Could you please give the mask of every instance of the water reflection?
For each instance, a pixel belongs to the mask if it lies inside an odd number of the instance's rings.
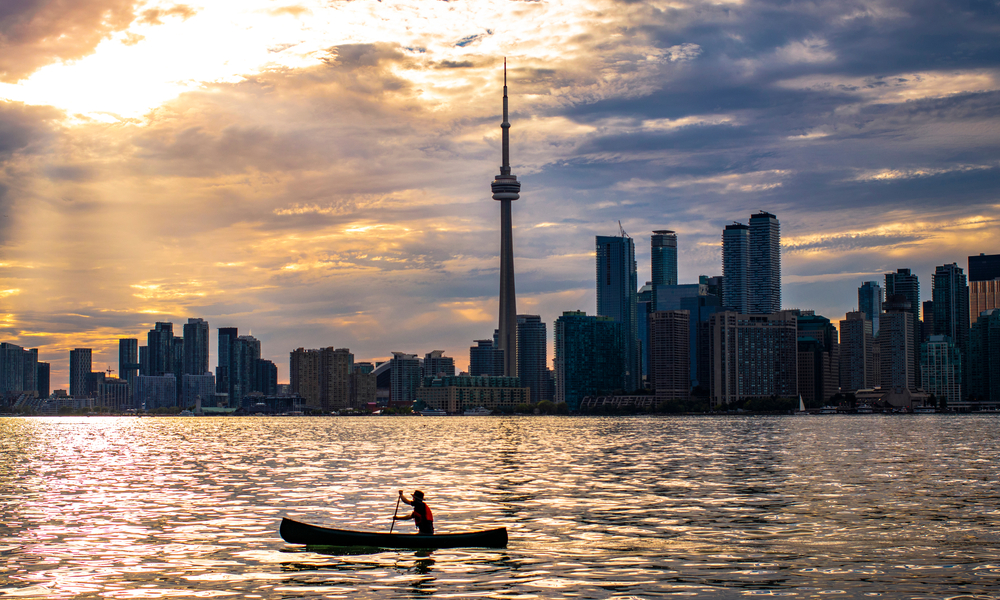
[[[122,419],[0,419],[0,597],[340,597],[641,598],[681,594],[723,598],[745,595],[941,597],[961,594],[997,597],[1000,506],[997,495],[1000,418],[987,416],[845,417],[374,419],[370,418]],[[440,532],[468,531],[506,524],[512,540],[507,550],[438,550],[427,552],[292,547],[277,538],[281,516],[347,529],[387,531],[399,488],[425,490]]]

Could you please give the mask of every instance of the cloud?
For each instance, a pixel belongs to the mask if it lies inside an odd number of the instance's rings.
[[[0,7],[0,81],[15,82],[29,75],[37,69],[53,62],[77,59],[92,52],[100,42],[115,32],[125,29],[134,19],[134,0],[6,0]]]

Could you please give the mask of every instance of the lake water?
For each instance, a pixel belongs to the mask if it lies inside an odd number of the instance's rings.
[[[181,598],[615,598],[784,596],[792,598],[1000,598],[1000,415],[854,416],[797,417],[137,418],[0,418],[0,597]],[[439,533],[505,525],[511,534],[509,548],[362,553],[319,552],[285,544],[276,533],[282,515],[340,528],[387,531],[399,488],[425,490]]]

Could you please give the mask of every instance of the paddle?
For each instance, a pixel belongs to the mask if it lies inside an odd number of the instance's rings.
[[[396,518],[395,518],[398,512],[398,507],[400,502],[401,496],[398,496],[397,499],[396,507],[394,511],[393,520],[390,528],[390,532],[389,533],[391,534],[395,524]]]

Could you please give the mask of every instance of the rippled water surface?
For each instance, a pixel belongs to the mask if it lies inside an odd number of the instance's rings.
[[[287,598],[314,597],[649,598],[675,595],[715,598],[766,595],[795,597],[1000,598],[1000,416],[901,416],[549,418],[0,418],[0,596],[127,598],[196,597]],[[285,545],[276,532],[282,515],[340,528],[388,531],[397,488],[425,490],[440,533],[507,525],[512,540],[505,550],[372,551],[357,553]]]

